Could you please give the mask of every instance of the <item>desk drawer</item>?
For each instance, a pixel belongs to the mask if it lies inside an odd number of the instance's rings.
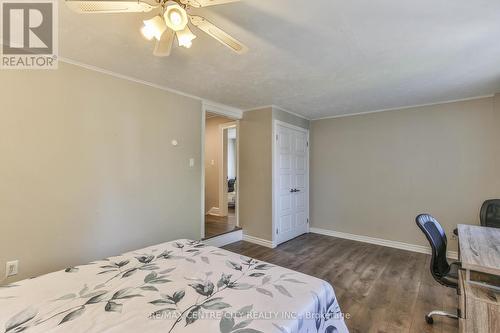
[[[464,320],[465,328],[464,332],[469,333],[496,333],[500,332],[500,306],[479,301],[479,300],[471,298],[472,299],[467,299],[467,319]]]

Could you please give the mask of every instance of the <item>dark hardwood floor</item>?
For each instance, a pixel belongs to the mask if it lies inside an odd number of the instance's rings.
[[[205,215],[205,239],[209,238],[226,233],[232,231],[236,229],[236,217],[234,208],[228,208],[228,216],[224,217],[215,216],[211,215]]]
[[[281,245],[275,249],[271,249],[243,241],[227,245],[225,249],[317,277],[328,281],[334,288],[343,312],[351,316],[346,322],[351,333],[367,333],[371,332],[386,333],[428,333],[432,332],[447,333],[458,333],[458,321],[446,318],[436,318],[434,325],[427,325],[423,317],[428,311],[439,310],[455,312],[458,304],[458,297],[453,289],[442,286],[433,280],[429,270],[430,256],[422,254],[326,236],[315,234],[306,234]]]

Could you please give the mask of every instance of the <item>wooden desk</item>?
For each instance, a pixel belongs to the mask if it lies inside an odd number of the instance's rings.
[[[500,229],[496,228],[489,228],[480,226],[464,225],[458,225],[459,241],[460,255],[462,264],[462,268],[466,270],[480,272],[500,276]]]
[[[489,228],[477,226],[459,225],[459,254],[462,268],[459,272],[459,305],[460,311],[459,328],[461,333],[500,333],[500,229]]]
[[[500,291],[496,291],[491,289],[472,284],[468,284],[465,280],[465,271],[460,269],[459,276],[459,306],[460,310],[459,329],[459,333],[496,333],[500,332]]]

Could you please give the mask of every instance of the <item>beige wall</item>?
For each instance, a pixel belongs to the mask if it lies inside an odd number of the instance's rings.
[[[240,201],[239,210],[240,226],[242,226],[244,234],[272,241],[273,234],[272,229],[272,157],[273,135],[273,120],[277,119],[299,127],[309,128],[309,121],[286,112],[269,107],[264,109],[245,112],[243,118],[240,122],[240,187],[239,191]]]
[[[160,90],[66,64],[60,62],[60,69],[53,71],[2,71],[0,77],[0,276],[4,276],[5,261],[20,259],[20,273],[15,279],[24,278],[101,258],[150,245],[179,238],[200,238],[201,162],[201,102]],[[196,166],[189,169],[189,158],[195,158]],[[179,147],[173,147],[170,143],[173,138],[179,141]]]
[[[494,111],[494,98],[486,98],[478,100],[325,120],[313,121],[311,127],[311,222],[314,227],[420,245],[428,245],[425,238],[413,222],[418,213],[427,212],[435,215],[445,228],[450,238],[453,228],[460,223],[479,224],[479,207],[486,198],[500,197],[499,159],[500,127],[500,103]],[[450,239],[450,250],[457,250],[456,241]]]
[[[496,119],[495,123],[497,129],[500,129],[500,93],[494,96],[494,107]],[[496,165],[500,166],[500,144],[498,144],[496,145],[497,151],[496,155],[497,157],[497,163]]]
[[[219,126],[224,123],[233,122],[233,120],[222,117],[214,117],[206,119],[205,132],[205,213],[207,213],[212,207],[219,208],[219,167],[222,150],[222,139]],[[212,160],[214,163],[212,166]]]
[[[264,239],[271,240],[272,234],[272,164],[271,156],[272,148],[272,108],[245,112],[241,121],[240,119],[240,152],[239,211],[240,226],[243,228],[245,234]]]

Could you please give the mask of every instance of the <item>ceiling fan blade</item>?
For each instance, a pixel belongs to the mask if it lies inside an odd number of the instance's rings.
[[[160,57],[166,57],[170,55],[172,48],[174,40],[175,33],[172,29],[167,29],[162,35],[160,40],[156,42],[155,48],[153,52],[154,55]]]
[[[197,8],[210,6],[219,5],[242,1],[240,0],[179,0],[184,4],[193,7]]]
[[[219,28],[214,25],[204,18],[199,16],[194,15],[190,15],[190,19],[192,24],[209,35],[214,38],[222,44],[239,54],[243,54],[247,52],[248,48],[243,44]]]
[[[160,5],[153,1],[151,3],[144,0],[65,0],[67,6],[74,11],[80,13],[112,13],[135,12],[149,12]]]

